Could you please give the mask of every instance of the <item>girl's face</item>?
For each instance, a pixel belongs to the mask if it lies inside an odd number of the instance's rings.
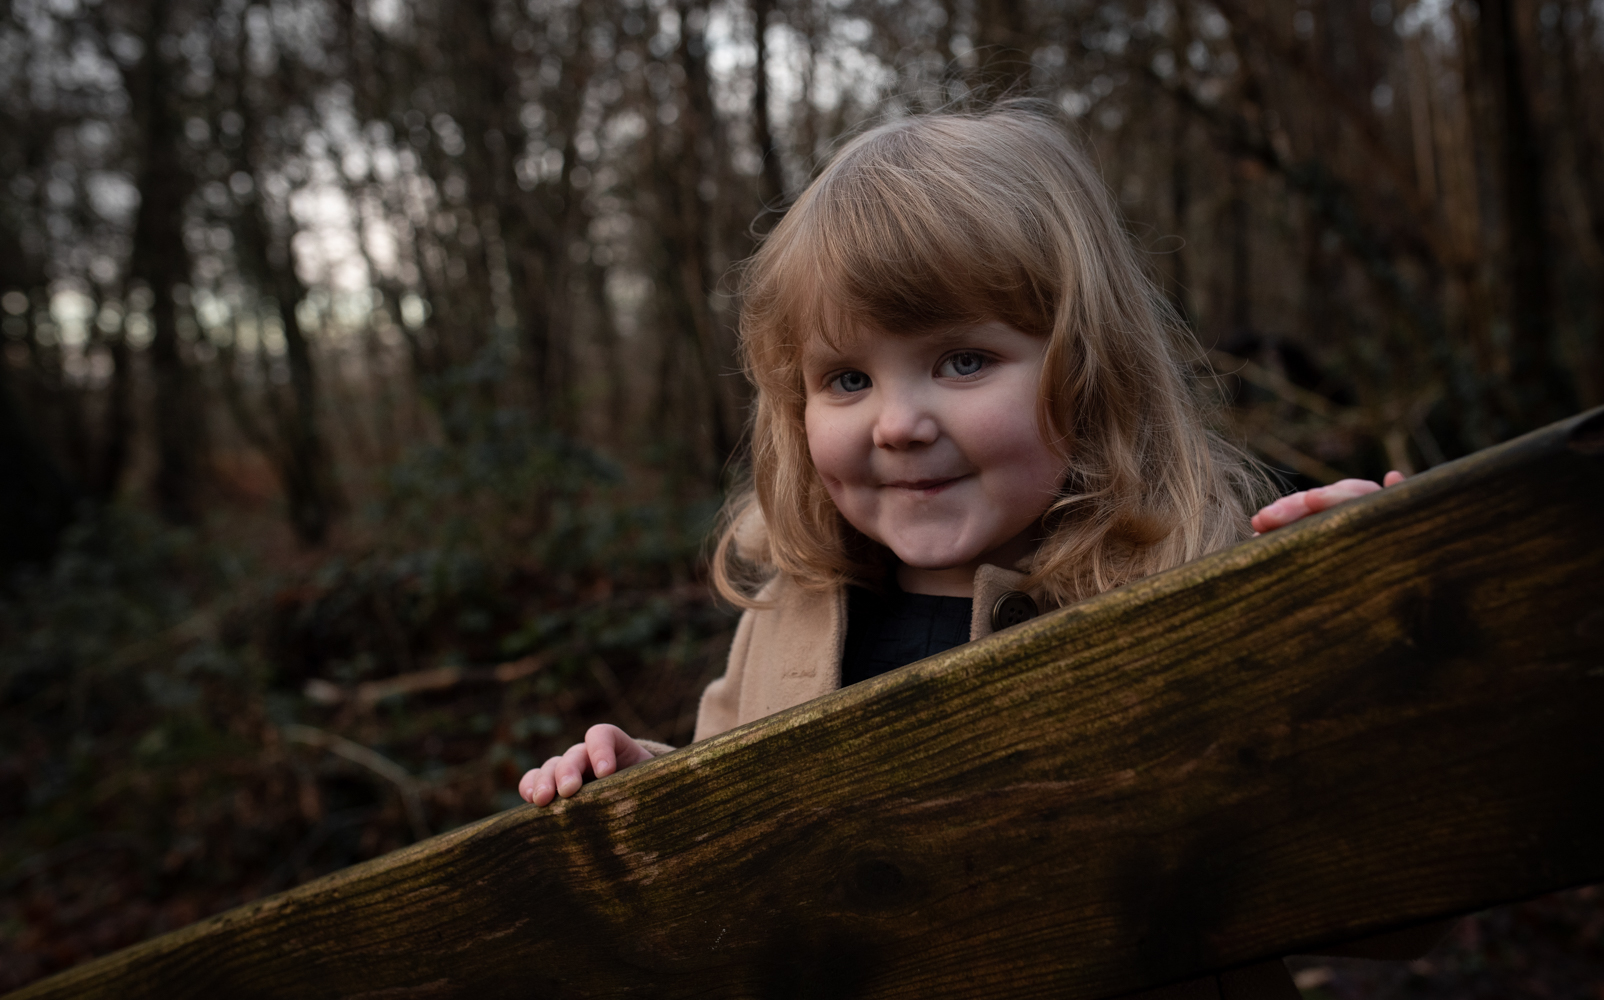
[[[812,460],[840,512],[860,532],[889,548],[901,562],[898,582],[908,591],[970,596],[974,571],[982,563],[1009,566],[1032,551],[1032,529],[1052,503],[1065,474],[1065,460],[1044,439],[1036,418],[1036,403],[1046,341],[999,322],[989,322],[909,337],[863,332],[834,347],[817,341],[803,355],[807,395],[804,419]]]

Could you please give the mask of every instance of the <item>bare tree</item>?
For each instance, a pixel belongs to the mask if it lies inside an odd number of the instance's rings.
[[[198,489],[205,457],[205,412],[199,386],[188,365],[178,329],[177,289],[190,279],[190,261],[183,234],[184,211],[194,185],[183,150],[184,121],[177,103],[179,89],[168,53],[177,18],[173,0],[152,0],[145,12],[142,56],[127,74],[127,84],[140,130],[139,207],[132,240],[131,275],[147,287],[151,296],[150,317],[154,332],[148,352],[153,381],[153,427],[158,463],[154,491],[160,511],[174,523],[193,523],[200,516]]]

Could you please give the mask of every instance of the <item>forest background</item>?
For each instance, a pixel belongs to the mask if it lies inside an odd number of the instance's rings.
[[[698,691],[720,669],[734,617],[705,588],[702,545],[723,491],[740,475],[747,386],[733,357],[737,283],[731,272],[845,135],[883,117],[1025,91],[1062,104],[1092,147],[1153,272],[1198,334],[1221,395],[1220,426],[1295,485],[1427,468],[1604,401],[1604,1],[1107,0],[0,0],[0,884],[0,990],[510,806],[517,776],[603,718],[670,743],[688,740]],[[1469,920],[1434,957],[1407,967],[1305,962],[1298,975],[1307,996],[1604,996],[1604,904],[1584,889]]]

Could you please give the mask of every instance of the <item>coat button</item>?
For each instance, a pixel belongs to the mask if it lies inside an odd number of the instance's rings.
[[[1037,616],[1040,612],[1036,603],[1028,594],[1018,591],[1008,591],[999,597],[992,609],[991,620],[993,632],[1025,622]]]

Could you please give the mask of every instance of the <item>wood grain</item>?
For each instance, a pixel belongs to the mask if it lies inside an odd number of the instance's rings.
[[[399,997],[676,998],[1106,997],[1604,878],[1604,411],[1594,411],[1219,554],[628,770],[551,809],[520,808],[68,971],[24,989],[15,997]]]

